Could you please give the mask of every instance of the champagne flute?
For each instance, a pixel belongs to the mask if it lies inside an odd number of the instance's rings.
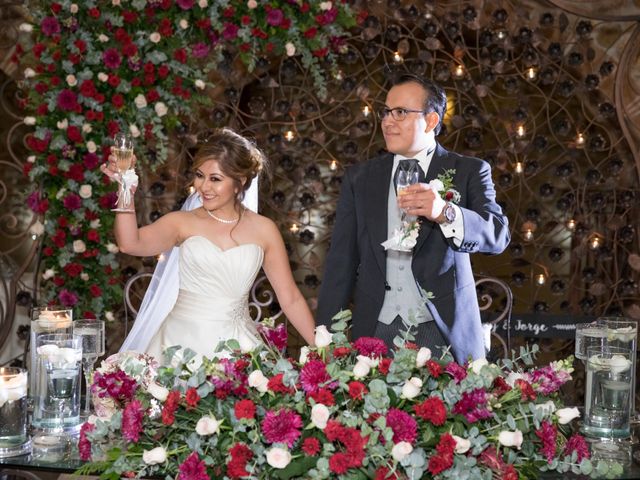
[[[85,414],[89,417],[91,409],[91,390],[90,390],[93,371],[96,360],[105,353],[105,324],[104,320],[86,319],[73,321],[73,335],[82,338],[82,365],[86,386],[85,409]]]
[[[133,160],[133,153],[134,143],[131,135],[124,133],[118,133],[114,136],[113,145],[110,150],[116,161],[116,167],[118,171],[117,179],[120,185],[118,197],[117,206],[113,211],[120,212],[133,212],[132,203],[133,195],[131,189],[133,185],[129,177],[135,175],[132,168]]]
[[[398,172],[397,181],[396,187],[398,196],[405,194],[405,189],[411,185],[419,183],[419,172],[417,168],[412,168],[408,169],[402,169]],[[401,222],[405,220],[406,212],[403,210],[401,218]]]

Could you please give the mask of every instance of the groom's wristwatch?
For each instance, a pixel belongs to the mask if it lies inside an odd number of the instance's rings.
[[[456,210],[451,202],[447,202],[442,212],[442,217],[443,215],[444,219],[442,223],[446,224],[450,224],[454,222],[456,218]]]

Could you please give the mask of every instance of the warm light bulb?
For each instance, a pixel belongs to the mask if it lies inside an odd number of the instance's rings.
[[[403,58],[401,54],[397,51],[395,51],[393,57],[393,61],[396,63],[401,63],[403,62]]]
[[[334,74],[334,78],[339,81],[343,80],[344,76],[343,71],[341,70],[337,70]]]
[[[336,160],[335,159],[330,162],[330,166],[329,167],[331,171],[336,171],[338,167],[338,164]]]
[[[529,229],[528,229],[524,232],[523,236],[526,241],[531,241],[534,237],[533,230]]]
[[[569,219],[566,224],[567,228],[570,230],[574,230],[576,226],[576,221],[573,219]]]
[[[506,38],[507,34],[505,30],[501,29],[502,30],[498,30],[497,34],[497,38],[500,40],[502,40]]]
[[[534,80],[537,76],[537,69],[534,67],[529,67],[526,71],[526,75],[527,79],[532,80]]]
[[[601,245],[602,241],[599,236],[594,236],[590,241],[590,248],[594,250],[598,249]]]
[[[519,174],[523,172],[524,168],[523,164],[521,161],[517,161],[515,165],[515,172]]]
[[[535,278],[536,283],[541,286],[545,284],[546,280],[546,276],[543,274],[537,274]]]
[[[365,105],[362,110],[363,115],[364,117],[368,117],[370,115],[371,111],[368,105]]]
[[[293,131],[289,130],[290,131],[285,132],[284,136],[286,140],[290,142],[295,138],[295,134]]]
[[[454,77],[460,79],[458,78],[462,78],[464,76],[465,72],[464,66],[462,64],[458,64],[454,69],[453,74]]]
[[[582,133],[578,133],[576,137],[575,142],[577,146],[583,146],[585,143],[585,137]]]
[[[520,124],[521,125],[518,125],[516,129],[516,133],[518,137],[524,137],[526,132],[524,125]]]
[[[296,233],[299,231],[299,227],[298,226],[296,223],[293,223],[290,228],[290,231],[295,234]]]

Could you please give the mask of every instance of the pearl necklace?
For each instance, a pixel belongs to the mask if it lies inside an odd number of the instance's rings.
[[[241,218],[239,217],[237,218],[232,220],[228,220],[218,217],[215,215],[209,210],[205,209],[205,210],[210,217],[221,223],[226,224],[232,224],[237,222]]]

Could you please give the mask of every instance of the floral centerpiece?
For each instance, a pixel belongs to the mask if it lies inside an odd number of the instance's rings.
[[[376,338],[361,338],[351,343],[347,341],[349,311],[336,316],[332,334],[324,327],[317,327],[316,348],[303,348],[299,359],[284,358],[277,347],[268,344],[243,353],[236,342],[230,341],[220,348],[224,356],[193,367],[193,352],[170,349],[165,353],[168,366],[160,367],[154,381],[130,389],[120,408],[108,417],[94,417],[82,427],[79,449],[83,459],[92,460],[77,473],[102,473],[102,478],[165,476],[186,480],[257,478],[355,479],[484,478],[518,479],[536,477],[541,469],[588,474],[593,471],[586,442],[579,434],[572,434],[568,424],[579,414],[575,408],[562,408],[557,392],[570,378],[572,358],[534,369],[531,351],[523,349],[519,358],[492,364],[482,359],[463,365],[457,364],[446,350],[440,356],[411,344],[409,335],[396,339],[399,346],[390,357],[385,344]]]
[[[211,103],[206,94],[210,70],[216,70],[226,49],[235,52],[251,70],[259,58],[268,61],[278,56],[300,58],[321,93],[325,91],[326,74],[334,68],[349,28],[356,23],[356,14],[347,3],[315,0],[253,0],[234,2],[223,0],[93,0],[78,2],[73,0],[35,1],[29,3],[30,21],[19,26],[22,36],[13,59],[21,65],[26,125],[35,128],[26,143],[31,152],[23,168],[31,183],[27,203],[37,217],[30,232],[42,238],[42,299],[48,302],[75,308],[80,317],[91,318],[101,315],[112,321],[111,308],[120,302],[121,288],[116,246],[111,241],[115,193],[97,167],[109,154],[109,138],[124,130],[136,138],[137,159],[156,165],[167,157],[169,132],[192,113],[192,105]]]

